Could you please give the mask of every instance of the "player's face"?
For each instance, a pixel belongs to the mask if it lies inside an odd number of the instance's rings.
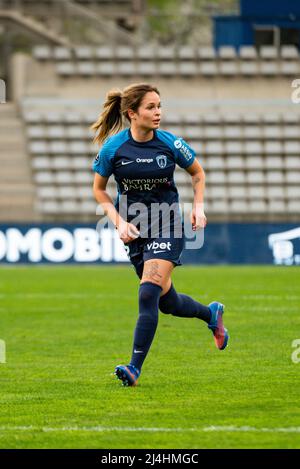
[[[160,124],[161,114],[161,108],[160,97],[157,93],[153,91],[154,92],[147,92],[144,97],[137,111],[133,116],[134,124],[138,127],[142,128],[145,130],[153,130],[158,128]]]

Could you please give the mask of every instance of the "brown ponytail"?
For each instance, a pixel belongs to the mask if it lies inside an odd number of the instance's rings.
[[[154,91],[159,95],[160,93],[156,87],[145,83],[139,83],[137,84],[133,84],[127,87],[122,91],[118,89],[113,89],[108,92],[103,108],[103,110],[98,119],[90,128],[96,132],[93,142],[101,145],[106,138],[112,133],[117,133],[122,127],[123,117],[130,121],[128,114],[128,110],[131,109],[136,113],[146,93]]]
[[[90,128],[96,132],[93,142],[101,145],[110,133],[117,132],[122,128],[121,100],[122,96],[122,92],[118,89],[114,89],[109,91],[106,97],[106,100],[104,104],[102,113],[99,116],[96,122]]]

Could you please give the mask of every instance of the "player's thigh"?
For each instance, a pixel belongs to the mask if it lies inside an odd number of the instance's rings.
[[[171,261],[160,259],[150,259],[145,261],[141,283],[150,282],[161,286],[163,290],[161,294],[166,293],[169,289],[171,285],[171,275],[174,265]]]

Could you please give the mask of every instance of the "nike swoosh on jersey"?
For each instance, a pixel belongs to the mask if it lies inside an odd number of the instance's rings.
[[[167,251],[164,250],[157,250],[159,251],[155,250],[154,249],[153,253],[163,253]]]
[[[122,163],[120,164],[125,165],[129,164],[134,163],[134,161],[130,161],[126,162],[122,161]]]

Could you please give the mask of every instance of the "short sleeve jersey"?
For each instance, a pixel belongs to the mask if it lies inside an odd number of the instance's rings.
[[[93,170],[106,178],[114,174],[117,185],[118,191],[117,209],[120,195],[127,195],[128,204],[137,202],[141,202],[149,206],[152,202],[172,204],[178,202],[178,192],[174,182],[174,171],[177,163],[182,168],[186,168],[192,164],[195,158],[195,151],[182,139],[164,130],[155,130],[152,140],[145,142],[137,142],[132,137],[130,129],[126,129],[108,138],[100,150],[93,163]]]

